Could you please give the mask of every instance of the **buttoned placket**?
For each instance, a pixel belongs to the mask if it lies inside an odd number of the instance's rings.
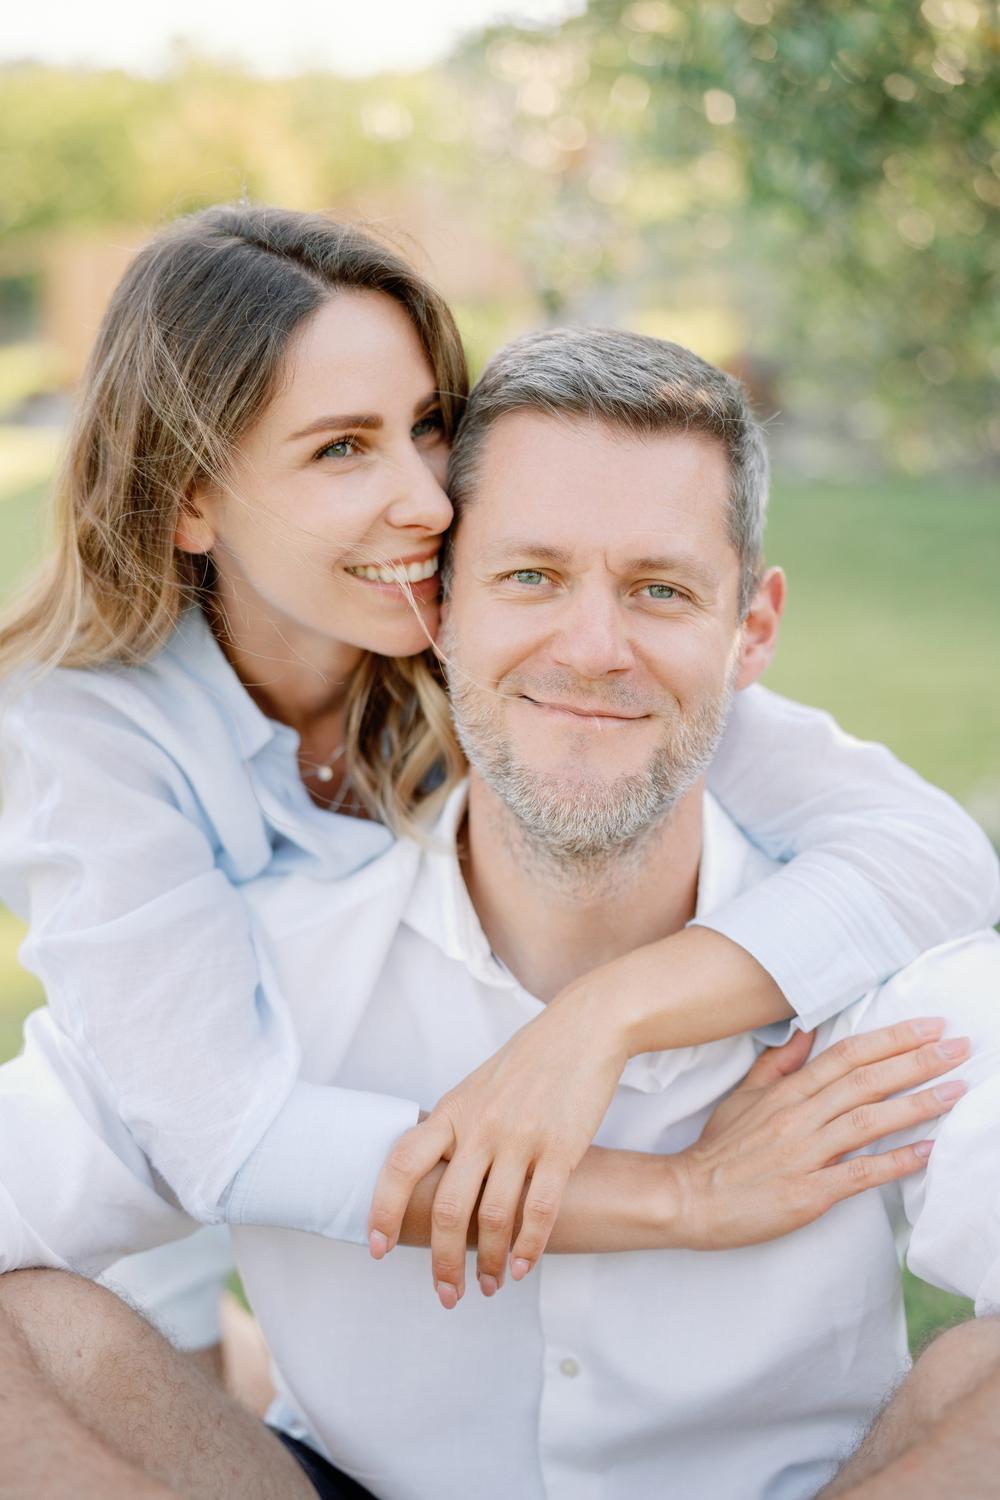
[[[586,1472],[581,1465],[581,1437],[591,1430],[598,1416],[593,1362],[588,1358],[588,1333],[598,1313],[596,1305],[596,1258],[588,1254],[545,1258],[533,1274],[539,1275],[539,1314],[544,1344],[542,1389],[539,1413],[539,1456],[547,1500],[601,1500],[602,1486],[601,1475]]]
[[[580,1437],[590,1429],[597,1414],[592,1362],[588,1358],[587,1335],[597,1314],[595,1284],[598,1269],[593,1255],[545,1256],[531,1274],[538,1278],[538,1309],[543,1344],[541,1397],[539,1407],[538,1444],[539,1460],[547,1500],[601,1500],[601,1476],[580,1472]],[[545,1004],[525,990],[506,966],[492,953],[480,950],[470,964],[476,978],[496,988],[506,990],[527,1023],[541,1012]]]

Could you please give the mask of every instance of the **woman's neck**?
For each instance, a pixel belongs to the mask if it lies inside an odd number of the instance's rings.
[[[213,630],[225,655],[256,704],[270,717],[289,725],[305,738],[318,731],[325,739],[334,722],[341,719],[351,677],[365,654],[358,648],[306,630],[291,621],[248,608],[242,599],[230,597],[221,579],[207,613]]]

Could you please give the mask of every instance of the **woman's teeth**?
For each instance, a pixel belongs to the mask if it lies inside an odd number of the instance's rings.
[[[390,567],[367,565],[346,568],[348,572],[369,581],[391,584],[400,582],[404,579],[410,583],[415,583],[431,577],[438,571],[438,554],[422,561],[394,565]]]

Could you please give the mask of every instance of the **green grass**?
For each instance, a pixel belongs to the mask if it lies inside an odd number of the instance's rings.
[[[936,484],[897,482],[879,485],[779,487],[774,498],[768,540],[768,559],[785,567],[789,580],[789,601],[779,652],[767,680],[777,690],[830,709],[848,730],[884,741],[922,773],[964,800],[989,783],[999,785],[1000,695],[996,690],[997,644],[1000,637],[1000,510],[995,491],[984,485],[951,490]]]
[[[851,732],[886,741],[901,757],[961,799],[1000,792],[997,752],[1000,741],[1000,695],[996,688],[997,641],[1000,636],[1000,507],[986,486],[894,481],[875,485],[778,485],[773,501],[768,544],[769,560],[784,566],[789,576],[790,598],[779,655],[766,680],[778,691],[829,708]],[[39,489],[0,499],[0,601],[38,550]],[[41,999],[33,982],[18,969],[14,952],[19,928],[9,915],[0,913],[0,1057],[18,1048],[23,1014]],[[917,1348],[937,1329],[968,1315],[969,1305],[907,1275],[906,1292],[911,1344]]]

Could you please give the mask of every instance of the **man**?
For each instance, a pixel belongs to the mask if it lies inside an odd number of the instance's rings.
[[[457,729],[473,767],[467,795],[455,796],[427,849],[408,842],[336,888],[302,876],[262,884],[253,896],[264,960],[273,964],[292,1007],[310,1080],[432,1102],[508,1037],[578,971],[681,925],[764,876],[769,866],[704,794],[700,779],[718,741],[731,693],[756,678],[769,659],[784,596],[780,573],[759,576],[760,488],[752,480],[759,439],[735,383],[675,347],[619,334],[577,333],[527,339],[497,358],[480,384],[454,460],[460,509],[447,604],[446,647]],[[377,1265],[362,1247],[274,1227],[235,1231],[244,1277],[283,1376],[287,1420],[378,1496],[612,1497],[651,1494],[806,1497],[826,1482],[905,1363],[894,1227],[909,1218],[916,1268],[989,1304],[997,1299],[1000,1229],[984,1164],[1000,1118],[1000,1019],[994,1018],[1000,943],[987,935],[936,951],[821,1030],[813,1069],[831,1068],[825,1089],[802,1086],[798,1132],[828,1132],[816,1168],[858,1143],[832,1044],[883,1025],[937,1010],[974,1039],[972,1059],[958,1037],[947,1042],[970,1090],[941,1124],[929,1172],[885,1193],[847,1197],[818,1221],[767,1244],[705,1253],[714,1242],[680,1173],[661,1203],[612,1201],[584,1247],[609,1253],[554,1257],[496,1300],[472,1299],[447,1316],[428,1293],[426,1255],[402,1246]],[[282,1476],[246,1465],[255,1439],[227,1413],[200,1427],[196,1393],[149,1335],[94,1317],[91,1288],[61,1291],[62,1336],[41,1304],[52,1291],[43,1275],[7,1299],[7,1358],[61,1436],[69,1403],[107,1465],[102,1493],[219,1495],[220,1466],[229,1463],[233,1493],[271,1495]],[[637,1057],[628,1066],[597,1142],[632,1152],[680,1153],[701,1139],[697,1160],[710,1179],[714,1136],[704,1124],[753,1063],[761,1043],[744,1036],[679,1053]],[[906,1099],[878,1107],[887,1145],[902,1147],[935,1131]],[[123,1418],[122,1399],[142,1384],[165,1387],[159,1417]],[[734,1216],[752,1216],[762,1183],[730,1181],[724,1198]],[[205,1459],[178,1479],[176,1439],[194,1432]],[[978,1325],[986,1382],[1000,1334],[988,1318]],[[331,925],[338,927],[338,969],[325,988]],[[122,1491],[111,1460],[131,1464],[136,1488]],[[901,1444],[883,1431],[882,1465]],[[930,1395],[957,1391],[940,1372]]]

